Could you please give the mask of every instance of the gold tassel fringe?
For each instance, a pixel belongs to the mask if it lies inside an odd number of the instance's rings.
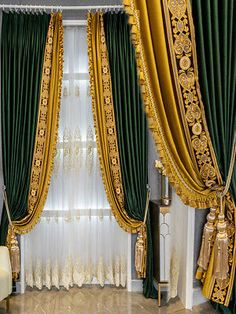
[[[227,227],[225,220],[225,217],[223,213],[220,213],[218,216],[217,230],[217,234],[215,242],[215,246],[214,267],[214,276],[219,280],[223,280],[228,278],[229,267],[228,262],[228,238],[227,231],[226,227]]]
[[[200,253],[198,261],[198,264],[201,270],[207,270],[208,265],[210,257],[211,249],[211,245],[212,237],[214,233],[215,227],[214,225],[216,217],[216,209],[214,208],[210,208],[210,212],[207,216],[207,222],[204,227],[201,246]],[[197,275],[199,271],[199,269],[198,268]]]

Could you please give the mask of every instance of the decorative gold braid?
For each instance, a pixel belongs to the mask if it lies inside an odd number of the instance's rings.
[[[127,13],[129,16],[129,23],[131,26],[131,37],[135,48],[139,79],[141,87],[142,95],[146,113],[148,117],[149,127],[152,132],[156,147],[158,151],[170,182],[174,187],[177,193],[185,204],[195,208],[202,208],[213,207],[217,205],[217,201],[216,192],[212,191],[210,195],[200,195],[188,186],[182,177],[179,169],[174,161],[171,153],[168,148],[168,144],[166,143],[165,136],[163,133],[159,116],[155,106],[155,101],[153,95],[152,88],[150,84],[151,81],[149,72],[146,63],[140,29],[139,16],[139,11],[136,9],[134,0],[123,0],[123,4]],[[202,174],[208,178],[214,168],[204,166],[202,169]],[[197,151],[201,151],[196,139],[194,143]],[[204,135],[201,140],[205,146],[206,140]],[[205,161],[203,157],[201,162]],[[215,172],[213,177],[215,179]]]
[[[185,124],[185,134],[188,140],[189,147],[193,148],[192,160],[197,161],[198,169],[204,182],[207,187],[219,186],[222,182],[220,173],[207,127],[204,108],[201,97],[198,80],[198,74],[195,45],[193,47],[194,37],[193,27],[190,27],[191,23],[191,12],[187,4],[188,1],[168,0],[162,0],[168,37],[169,49],[177,94],[180,109],[182,113],[182,119]]]
[[[59,119],[62,83],[63,67],[63,33],[62,16],[60,12],[56,14],[52,13],[50,19],[46,43],[41,86],[41,94],[36,135],[34,152],[32,166],[30,188],[28,203],[28,215],[20,221],[14,221],[13,223],[15,232],[19,234],[24,234],[30,232],[37,223],[41,215],[47,196],[51,179],[57,147],[57,143]],[[55,20],[58,17],[59,29],[59,33],[58,46],[59,51],[58,64],[58,77],[59,75],[57,90],[58,91],[56,109],[56,127],[54,136],[51,139],[50,144],[52,156],[51,163],[47,172],[45,186],[46,186],[40,201],[40,207],[35,208],[38,201],[38,193],[41,181],[41,174],[42,172],[46,147],[48,118],[49,101],[50,93],[54,93],[54,91],[50,91],[50,86],[53,57],[53,48]]]
[[[117,207],[112,205],[113,204],[107,183],[101,145],[98,133],[98,124],[96,110],[95,81],[93,53],[92,40],[92,30],[91,26],[92,22],[92,15],[90,12],[87,17],[87,29],[88,51],[90,82],[90,94],[92,98],[92,106],[97,146],[103,182],[107,197],[113,214],[121,228],[130,233],[136,233],[142,224],[143,223],[130,218],[125,211],[124,202],[124,194],[121,175],[119,154],[118,147],[115,118],[113,103],[110,73],[104,29],[103,22],[103,17],[102,13],[95,13],[99,14],[100,22],[100,46],[101,56],[97,56],[101,59],[101,71],[103,90],[102,92],[104,101],[103,106],[105,118],[106,136],[110,170],[112,173],[112,181],[116,196],[119,203],[120,213]],[[96,54],[100,54],[98,50]]]

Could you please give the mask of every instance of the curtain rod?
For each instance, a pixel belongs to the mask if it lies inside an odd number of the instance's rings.
[[[57,10],[61,11],[66,10],[90,10],[109,9],[121,9],[124,7],[121,5],[104,5],[78,6],[60,6],[36,5],[18,5],[0,4],[0,9],[4,10],[5,9],[25,9],[32,10],[37,9],[45,10]]]

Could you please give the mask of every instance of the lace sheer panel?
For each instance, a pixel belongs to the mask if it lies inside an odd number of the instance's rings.
[[[25,252],[26,284],[41,289],[44,285],[49,288],[62,286],[67,289],[75,284],[79,286],[90,283],[99,283],[102,287],[106,283],[124,287],[126,283],[126,276],[127,272],[126,265],[127,258],[128,236],[117,224],[110,210],[106,197],[100,173],[93,123],[91,100],[89,93],[89,84],[87,50],[87,36],[85,27],[65,27],[64,43],[65,47],[63,84],[58,143],[53,175],[45,208],[40,221],[33,231],[25,236]]]

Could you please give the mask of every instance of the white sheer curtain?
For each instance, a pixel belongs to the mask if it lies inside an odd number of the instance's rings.
[[[125,286],[127,270],[126,268],[128,235],[119,227],[111,213],[105,194],[100,172],[95,139],[92,114],[91,101],[89,94],[89,89],[86,28],[81,26],[73,27],[67,26],[65,30],[64,43],[65,47],[63,87],[57,153],[54,166],[54,170],[47,201],[40,221],[33,231],[25,236],[25,261],[26,285],[35,286],[41,289],[44,285],[50,288],[54,286],[58,288],[62,286],[67,289],[75,284],[79,286],[88,283],[99,283],[102,287],[106,282],[118,286]]]

